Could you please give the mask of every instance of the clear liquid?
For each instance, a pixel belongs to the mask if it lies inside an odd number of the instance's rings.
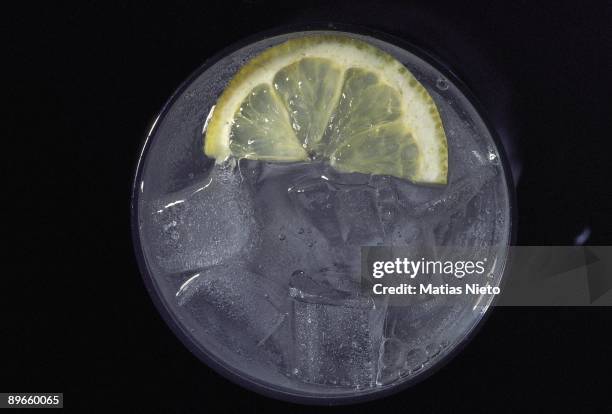
[[[179,95],[157,127],[144,161],[138,204],[139,235],[147,268],[167,307],[175,314],[198,347],[238,375],[286,392],[318,396],[362,394],[390,387],[426,371],[464,339],[481,318],[491,297],[457,297],[443,300],[416,299],[410,306],[394,306],[385,301],[364,300],[359,291],[361,245],[407,246],[416,253],[441,245],[473,247],[474,255],[495,259],[492,284],[499,284],[509,238],[509,200],[503,170],[494,142],[478,114],[458,89],[431,66],[404,50],[371,37],[357,36],[390,53],[407,66],[432,95],[440,111],[449,144],[449,185],[442,187],[419,186],[391,177],[339,173],[323,163],[272,164],[245,160],[217,166],[202,154],[202,132],[209,112],[231,76],[253,55],[300,32],[259,41],[223,58],[201,74]]]

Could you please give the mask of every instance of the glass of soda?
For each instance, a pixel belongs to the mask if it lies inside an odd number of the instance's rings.
[[[140,268],[150,294],[171,329],[192,352],[219,373],[252,390],[279,399],[317,404],[349,403],[384,396],[419,381],[454,355],[481,323],[494,298],[490,295],[451,297],[418,297],[402,305],[382,298],[365,298],[360,289],[360,247],[382,245],[401,246],[417,253],[445,246],[468,248],[475,256],[488,257],[491,264],[486,283],[498,287],[503,278],[512,231],[512,188],[503,151],[476,104],[463,85],[427,54],[404,42],[385,35],[351,31],[319,30],[277,33],[244,42],[209,60],[182,84],[155,119],[141,151],[134,184],[132,204],[133,237]],[[324,163],[273,163],[245,159],[219,164],[203,154],[203,139],[212,108],[230,79],[250,59],[266,49],[290,39],[312,34],[340,33],[366,42],[388,53],[407,67],[430,94],[439,110],[448,141],[448,184],[444,186],[423,186],[389,176],[340,173]]]

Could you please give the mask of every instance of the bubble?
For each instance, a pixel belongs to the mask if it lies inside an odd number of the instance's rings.
[[[449,87],[448,81],[445,79],[441,77],[436,80],[436,87],[440,90],[447,90]]]

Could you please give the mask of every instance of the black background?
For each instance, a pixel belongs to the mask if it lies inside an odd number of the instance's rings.
[[[259,397],[221,378],[191,355],[165,326],[146,293],[133,254],[129,225],[130,187],[139,150],[147,127],[175,88],[207,58],[244,37],[283,25],[318,21],[357,24],[398,36],[433,52],[469,86],[481,102],[510,152],[517,182],[518,244],[573,244],[577,235],[589,228],[589,244],[612,244],[612,191],[610,185],[612,7],[608,1],[580,2],[490,2],[366,1],[277,2],[221,1],[163,6],[126,3],[112,7],[101,2],[85,1],[63,6],[26,4],[21,10],[4,10],[4,66],[11,69],[5,96],[10,105],[7,140],[25,144],[22,152],[4,152],[9,187],[38,201],[17,204],[35,231],[13,233],[13,243],[25,257],[8,259],[17,265],[5,277],[17,287],[2,289],[13,299],[2,313],[0,391],[65,392],[66,407],[126,406],[147,411],[212,411],[215,405],[226,411],[308,411],[312,409]],[[611,309],[495,309],[481,331],[463,352],[429,379],[397,395],[374,402],[336,409],[357,412],[456,412],[466,410],[477,412],[611,412],[610,378],[612,374]]]

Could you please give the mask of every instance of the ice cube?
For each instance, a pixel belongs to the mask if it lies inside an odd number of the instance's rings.
[[[276,363],[284,365],[290,347],[288,336],[287,315],[289,302],[287,291],[267,278],[249,270],[247,266],[240,262],[209,267],[197,273],[185,281],[176,293],[178,305],[185,308],[199,321],[202,329],[209,330],[214,329],[216,335],[224,345],[237,352],[261,359],[272,358]]]
[[[290,187],[288,192],[290,198],[293,202],[295,210],[308,220],[309,224],[315,228],[333,245],[338,245],[343,243],[342,237],[335,208],[336,202],[336,192],[333,186],[327,181],[319,177],[307,180],[300,180],[296,182]]]
[[[378,210],[376,205],[375,192],[372,188],[360,186],[353,188],[349,188],[337,191],[334,202],[337,220],[340,228],[342,239],[346,244],[361,246],[382,244],[383,238],[383,230],[381,221]]]
[[[254,256],[253,265],[255,269],[280,283],[286,285],[292,273],[301,271],[309,273],[317,272],[324,267],[332,266],[335,260],[331,243],[313,223],[310,216],[295,201],[296,183],[319,175],[316,166],[293,165],[291,169],[283,165],[264,164],[259,174],[254,193],[254,208],[259,230],[260,242]]]
[[[414,373],[421,369],[426,362],[437,355],[443,346],[448,346],[448,338],[452,338],[452,324],[461,305],[455,301],[450,300],[442,295],[426,297],[418,296],[401,306],[389,306],[385,325],[384,340],[382,341],[378,383],[387,383],[396,379],[405,374]]]
[[[483,167],[479,169],[478,174],[467,176],[462,178],[448,186],[440,197],[418,205],[414,206],[414,215],[417,217],[448,217],[453,214],[464,210],[468,204],[480,191],[485,184],[496,175],[496,170],[491,167]]]
[[[166,273],[174,273],[190,271],[216,264],[241,252],[247,254],[256,242],[255,221],[250,193],[245,189],[239,176],[228,167],[215,166],[208,177],[182,190],[167,195],[149,204],[150,213],[144,228],[154,262]]]
[[[327,167],[314,165],[310,170],[292,178],[287,193],[290,204],[287,208],[291,222],[299,223],[303,232],[307,234],[312,233],[308,241],[307,260],[298,268],[309,273],[326,272],[329,277],[339,274],[348,279],[358,277],[360,266],[360,246],[381,244],[383,232],[375,202],[375,191],[368,183],[369,177],[362,174],[341,174],[331,171]],[[297,251],[297,255],[304,257],[303,251]],[[291,244],[288,235],[286,245]],[[313,264],[317,264],[318,270]]]
[[[400,377],[404,373],[408,351],[406,344],[396,338],[384,338],[381,349],[380,366],[377,378],[377,383],[382,384],[388,383]]]
[[[380,345],[386,312],[386,301],[360,296],[354,296],[330,288],[301,275],[307,281],[293,280],[290,292],[293,304],[292,322],[295,345],[292,374],[303,381],[316,384],[342,386],[356,388],[371,386],[375,383],[378,372]]]
[[[450,325],[460,310],[464,310],[465,305],[464,301],[455,299],[451,300],[443,295],[437,295],[419,299],[412,304],[389,307],[385,336],[399,340],[410,350],[417,348],[423,348],[436,341],[441,342],[441,336],[452,331]]]
[[[378,214],[378,219],[382,231],[384,244],[388,246],[405,246],[412,245],[416,247],[420,244],[421,221],[410,214],[410,210],[404,206],[400,200],[400,196],[398,191],[398,182],[403,181],[387,176],[371,176],[370,185],[375,191],[375,203]],[[412,185],[402,182],[399,185]]]

